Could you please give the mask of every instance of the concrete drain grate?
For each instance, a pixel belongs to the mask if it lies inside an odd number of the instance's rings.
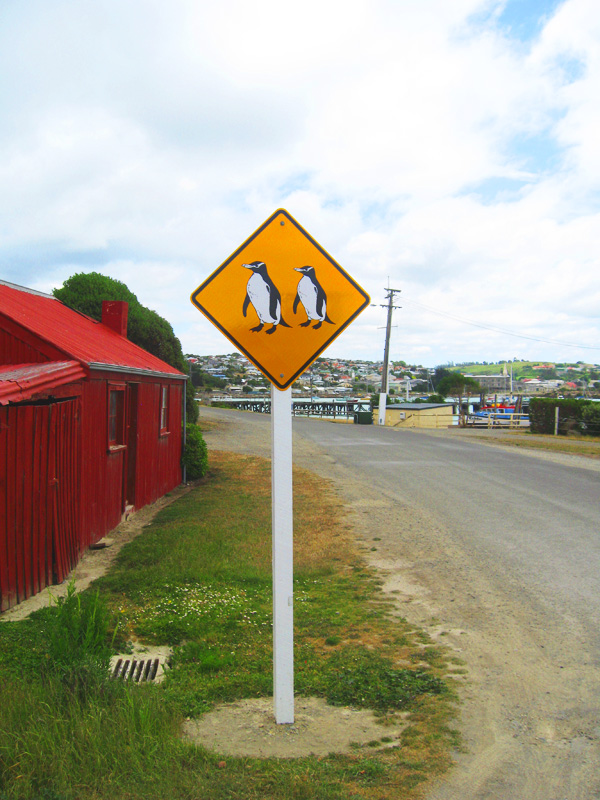
[[[118,657],[113,665],[111,665],[112,673],[113,678],[126,681],[141,682],[151,682],[157,679],[159,671],[163,674],[163,666],[158,658],[139,659],[122,657]]]

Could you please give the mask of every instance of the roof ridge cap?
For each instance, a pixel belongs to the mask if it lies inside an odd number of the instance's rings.
[[[52,295],[36,290],[6,281],[7,280],[0,279],[0,284],[16,290],[54,300],[56,301],[58,299]]]

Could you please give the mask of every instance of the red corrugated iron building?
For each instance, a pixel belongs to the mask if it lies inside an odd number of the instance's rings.
[[[81,553],[119,524],[125,513],[151,503],[181,483],[182,422],[184,410],[186,376],[126,339],[127,303],[104,302],[101,323],[68,308],[55,298],[0,281],[0,610],[6,609],[55,582],[61,582],[76,563]]]

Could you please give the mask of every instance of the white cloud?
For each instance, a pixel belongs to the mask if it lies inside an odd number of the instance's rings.
[[[498,24],[504,4],[498,0],[431,0],[427,2],[312,0],[296,7],[267,0],[225,2],[106,0],[87,5],[71,0],[6,2],[0,32],[0,67],[9,78],[0,90],[0,255],[5,279],[48,288],[76,271],[96,269],[126,282],[142,301],[170,320],[188,352],[227,351],[232,347],[189,303],[189,294],[277,207],[284,206],[378,301],[388,280],[408,298],[398,317],[395,357],[432,363],[469,357],[491,360],[527,352],[547,358],[569,350],[466,325],[409,303],[410,299],[447,313],[536,337],[598,346],[598,273],[600,28],[592,0],[566,0],[555,10],[551,2],[538,38],[523,43]],[[332,346],[332,351],[378,358],[382,349],[381,312],[371,308]],[[600,351],[580,349],[571,355],[599,359]]]

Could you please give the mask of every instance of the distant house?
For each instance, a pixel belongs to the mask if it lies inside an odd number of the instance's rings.
[[[61,582],[76,563],[81,553],[115,527],[127,513],[154,501],[181,483],[182,416],[184,412],[186,376],[126,339],[127,303],[118,302],[103,303],[101,323],[68,308],[55,298],[0,281],[0,610],[6,609],[55,582]]]
[[[564,381],[544,381],[537,379],[524,379],[517,384],[517,388],[528,395],[545,394],[552,391],[555,391],[558,387],[563,385]]]

